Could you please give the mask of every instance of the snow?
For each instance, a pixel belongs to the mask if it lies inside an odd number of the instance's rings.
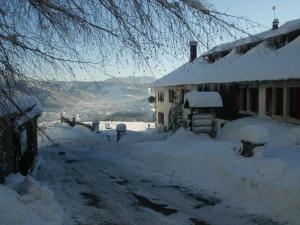
[[[50,137],[59,143],[58,150],[68,150],[82,152],[83,157],[88,155],[95,160],[111,161],[120,165],[116,170],[123,168],[133,171],[133,174],[141,174],[152,179],[160,180],[185,187],[204,190],[211,195],[221,198],[226,204],[242,208],[250,214],[265,215],[277,221],[291,225],[298,225],[300,220],[300,168],[299,164],[300,152],[300,126],[278,122],[271,120],[264,120],[253,117],[249,117],[226,123],[215,140],[206,135],[197,135],[182,128],[172,135],[168,133],[157,133],[152,123],[148,129],[148,123],[124,122],[111,122],[113,130],[105,130],[104,122],[100,122],[100,133],[98,134],[83,127],[76,127],[72,128],[67,125],[58,123],[46,132]],[[246,158],[238,154],[241,144],[241,139],[257,142],[264,142],[266,146],[254,148],[254,157]],[[116,125],[121,123],[126,124],[127,132],[120,142],[116,143]],[[68,157],[72,157],[72,153],[68,152]],[[83,167],[81,173],[85,173]],[[111,136],[109,141],[107,135]]]
[[[30,177],[24,177],[18,174],[8,176],[5,185],[0,185],[0,203],[1,225],[62,225],[62,210],[59,206],[54,199],[54,193],[47,188],[42,186],[36,181]]]
[[[232,135],[236,133],[239,136],[230,142],[224,134],[219,136],[217,140],[213,140],[206,136],[198,136],[182,129],[165,141],[142,143],[135,144],[130,151],[130,159],[136,163],[139,162],[143,169],[148,169],[160,177],[170,177],[183,185],[191,185],[203,188],[212,192],[216,192],[224,198],[228,199],[254,213],[265,213],[280,221],[287,221],[291,224],[297,224],[300,219],[300,166],[290,161],[292,157],[284,157],[285,153],[291,154],[296,162],[300,155],[300,148],[295,141],[292,143],[288,140],[294,137],[286,138],[291,135],[293,126],[285,126],[280,124],[269,122],[263,122],[253,118],[251,119],[242,119],[233,125],[228,124],[233,130],[225,127],[225,130],[231,131]],[[265,148],[255,149],[255,157],[248,159],[238,155],[236,151],[240,146],[239,142],[240,140],[239,134],[243,133],[249,128],[248,140],[259,141],[263,140],[268,142]],[[280,142],[282,147],[282,152],[279,154],[272,155],[273,150],[279,152],[274,147],[274,142]],[[275,133],[279,131],[289,133],[281,138]],[[279,128],[274,132],[270,132],[268,128]],[[255,120],[258,125],[248,125],[251,120],[252,124]],[[287,150],[293,145],[294,150]],[[247,124],[246,126],[239,126],[242,124]],[[278,138],[278,140],[273,140],[273,138]]]
[[[34,106],[34,107],[30,112],[26,112],[23,116],[19,117],[18,118],[16,121],[16,125],[19,126],[25,123],[31,119],[33,118],[41,115],[43,111],[43,109],[40,103],[37,99],[35,99],[36,103]]]
[[[34,106],[37,106],[37,110],[36,113],[41,113],[42,109],[40,104],[38,100],[33,96],[29,96],[23,95],[25,96],[19,96],[12,98],[12,100],[18,107],[24,111]],[[19,109],[10,101],[8,99],[2,98],[1,100],[0,98],[0,103],[2,107],[0,109],[0,117],[2,117],[6,115],[14,113],[19,112]]]
[[[185,94],[184,99],[185,105],[188,102],[189,107],[192,108],[206,108],[204,107],[210,108],[219,107],[223,107],[223,104],[222,99],[219,93],[217,92],[202,92],[192,91]]]
[[[229,50],[236,47],[246,44],[254,43],[260,41],[273,37],[278,36],[282,34],[286,34],[293,31],[300,29],[300,19],[296,19],[296,20],[289,21],[280,26],[278,29],[273,29],[263,32],[243,38],[237,40],[232,42],[219,45],[204,53],[203,54],[203,55],[207,55],[216,52]]]
[[[263,126],[257,125],[248,125],[248,126],[241,127],[239,131],[240,133],[240,139],[242,140],[251,142],[256,143],[262,143],[267,142],[268,138],[270,137],[270,133],[268,129],[264,128]]]
[[[43,109],[39,101],[33,96],[29,96],[23,95],[25,96],[19,96],[12,98],[13,103],[7,99],[1,99],[0,102],[1,107],[0,108],[0,117],[15,113],[20,113],[19,108],[24,111],[28,110],[28,109],[32,108],[30,111],[17,118],[15,122],[16,126],[19,126],[23,124],[27,121],[33,118],[41,115],[43,111]],[[15,105],[15,104],[19,107],[18,109]]]
[[[259,119],[255,117],[250,117],[248,118],[238,119],[232,122],[226,124],[219,132],[218,137],[221,139],[233,141],[240,140],[244,138],[251,140],[253,139],[254,142],[259,141],[265,142],[267,146],[274,147],[283,147],[281,148],[296,146],[300,143],[300,141],[298,133],[300,126],[285,123],[272,120],[264,119]]]
[[[300,73],[298,60],[300,49],[300,36],[293,41],[278,49],[273,49],[269,47],[266,41],[263,41],[244,55],[238,55],[234,48],[229,54],[213,63],[209,64],[203,62],[203,56],[201,56],[191,63],[187,63],[176,69],[170,73],[158,80],[153,85],[153,87],[160,86],[172,86],[192,84],[219,83],[224,83],[250,81],[280,80],[295,79],[300,78]]]

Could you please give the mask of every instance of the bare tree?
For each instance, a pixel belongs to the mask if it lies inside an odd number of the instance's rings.
[[[16,90],[24,91],[30,86],[34,87],[55,78],[63,79],[73,74],[73,68],[87,68],[94,67],[106,74],[105,67],[110,64],[117,65],[127,60],[130,55],[137,65],[152,67],[150,63],[164,55],[168,55],[173,57],[182,55],[186,48],[186,44],[192,39],[199,41],[201,49],[207,49],[214,39],[230,37],[234,38],[256,24],[248,20],[218,12],[214,7],[203,0],[0,0],[0,113],[5,112],[9,105],[14,105],[20,115],[26,116],[19,104],[12,96]],[[0,138],[5,144],[0,145],[0,162],[7,153],[11,154],[10,146],[14,146],[13,139],[6,140],[3,135],[14,129],[9,116],[6,121],[0,116]],[[33,154],[27,152],[32,159]]]
[[[84,67],[89,66],[101,68],[113,60],[121,62],[125,55],[130,55],[137,61],[147,64],[151,58],[155,58],[159,55],[164,54],[178,55],[187,41],[193,39],[197,40],[202,48],[207,48],[216,37],[235,36],[247,30],[247,26],[257,25],[245,19],[228,15],[214,10],[213,6],[201,0],[1,0],[0,11],[0,80],[5,81],[6,86],[10,86],[15,80],[45,80],[64,76],[72,73],[72,67],[77,65]]]

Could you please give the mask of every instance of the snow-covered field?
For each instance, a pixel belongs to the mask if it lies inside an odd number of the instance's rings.
[[[119,122],[112,122],[110,131],[105,129],[105,122],[100,122],[101,133],[95,133],[83,127],[71,128],[59,122],[45,124],[48,134],[55,142],[51,145],[42,137],[40,151],[45,163],[38,167],[33,175],[41,184],[31,181],[44,191],[37,195],[35,190],[25,194],[10,185],[1,186],[0,196],[8,196],[8,202],[15,201],[19,208],[25,207],[30,210],[33,220],[40,221],[35,224],[66,224],[93,224],[101,219],[108,224],[112,223],[131,224],[134,217],[141,224],[195,224],[200,219],[211,225],[238,224],[257,225],[262,224],[272,225],[285,224],[296,225],[300,224],[300,126],[253,118],[244,118],[226,124],[215,139],[180,129],[175,134],[157,133],[153,124],[133,122],[125,123],[128,131],[117,144],[115,127]],[[167,205],[179,211],[170,216],[163,216],[147,211],[139,211],[134,204],[136,197],[144,196]],[[238,154],[242,140],[265,143],[265,146],[255,148],[253,158],[246,158]],[[84,197],[98,196],[105,203],[102,209],[93,211],[82,203],[82,192]],[[192,206],[197,199],[195,193],[210,197],[199,198],[204,207]],[[61,204],[64,212],[63,220],[56,204],[55,199]],[[18,224],[20,223],[8,220],[6,224]],[[1,210],[7,209],[3,202],[0,205]],[[45,201],[49,203],[49,209],[45,209]],[[54,199],[52,192],[46,186],[50,187],[56,195]],[[41,214],[37,209],[44,211]],[[49,216],[54,213],[55,217]]]

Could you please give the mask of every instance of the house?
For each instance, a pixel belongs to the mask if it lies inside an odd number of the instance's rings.
[[[27,175],[28,171],[33,167],[35,157],[37,154],[37,118],[41,115],[42,111],[40,104],[36,98],[32,96],[21,96],[11,97],[7,96],[0,99],[0,180],[4,181],[4,177],[13,172],[19,172],[24,175]]]
[[[190,61],[181,66],[165,76],[159,79],[153,84],[152,89],[155,93],[156,126],[166,130],[169,124],[169,113],[172,106],[177,105],[183,107],[183,103],[185,94],[190,91],[216,91],[221,94],[223,101],[223,108],[216,111],[217,116],[218,126],[221,127],[226,121],[235,119],[244,116],[255,115],[261,118],[270,118],[282,121],[290,122],[300,124],[300,19],[290,21],[278,27],[278,20],[275,19],[271,30],[260,33],[236,40],[232,42],[223,44],[215,47],[197,57],[197,42],[190,42]],[[189,109],[183,109],[183,117],[187,120],[190,113]]]

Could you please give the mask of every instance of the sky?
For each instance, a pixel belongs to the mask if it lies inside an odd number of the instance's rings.
[[[279,20],[280,25],[287,21],[300,18],[300,0],[206,0],[207,3],[213,4],[217,11],[224,12],[231,15],[244,17],[262,25],[264,30],[270,29],[274,18],[274,13],[271,7],[276,6],[275,15]],[[107,74],[118,77],[123,77],[132,75],[137,76],[151,76],[156,78],[160,78],[183,64],[188,60],[189,56],[187,54],[186,60],[166,59],[168,60],[161,59],[160,68],[153,70],[145,68],[138,70],[134,63],[122,66],[118,68],[114,66],[106,68]],[[110,77],[97,70],[91,71],[87,76],[85,71],[78,70],[77,73],[76,79],[81,80],[102,80]]]
[[[279,20],[281,24],[289,20],[294,20],[292,19],[300,18],[300,0],[208,0],[207,2],[211,3],[220,11],[225,11],[229,14],[246,17],[254,21],[267,26],[271,26],[272,21],[274,17],[272,6],[276,6],[276,16]]]

